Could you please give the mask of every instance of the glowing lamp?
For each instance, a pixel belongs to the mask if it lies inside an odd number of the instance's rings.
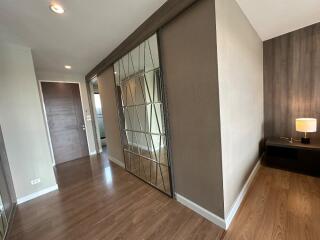
[[[310,138],[307,137],[307,133],[316,132],[317,130],[317,119],[313,118],[297,118],[296,121],[296,131],[299,132],[304,132],[304,136],[305,137],[301,138],[301,143],[306,144],[310,144]]]

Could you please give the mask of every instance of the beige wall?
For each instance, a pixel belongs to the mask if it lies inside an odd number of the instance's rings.
[[[175,189],[177,193],[219,216],[224,217],[220,134],[219,103],[215,31],[214,2],[210,0],[204,0],[198,2],[167,25],[160,31],[160,47],[162,59],[162,68],[167,94],[173,165]]]
[[[263,89],[262,42],[234,0],[201,0],[188,9],[162,28],[159,33],[162,68],[167,93],[168,109],[174,178],[175,192],[185,197],[198,205],[223,218],[227,216],[259,156],[259,143],[263,136]],[[113,69],[109,68],[99,76],[99,90],[101,94],[106,130],[109,137],[108,148],[110,156],[123,160],[115,93]]]
[[[262,42],[234,0],[216,0],[216,18],[217,40],[219,83],[220,108],[222,154],[225,215],[227,215],[233,203],[236,199],[256,162],[257,162],[259,153],[259,143],[263,137],[263,47]]]
[[[101,101],[103,115],[106,134],[108,134],[107,139],[107,144],[108,154],[111,159],[116,159],[124,164],[123,156],[123,152],[121,142],[119,122],[118,115],[118,110],[117,106],[115,90],[114,74],[113,67],[109,67],[108,69],[104,71],[101,75],[98,76],[98,84]]]
[[[94,121],[93,117],[91,117],[89,103],[88,93],[86,84],[85,80],[85,76],[84,76],[80,74],[73,73],[59,72],[37,71],[36,72],[36,76],[38,81],[58,81],[65,82],[80,83],[80,88],[82,104],[83,109],[84,113],[84,117],[86,126],[86,130],[89,152],[91,154],[95,154],[96,152],[94,135],[92,121]]]
[[[5,145],[17,198],[20,198],[52,186],[56,185],[56,182],[53,170],[48,139],[46,133],[45,124],[43,116],[37,82],[35,75],[31,51],[29,48],[8,44],[0,44],[0,123],[2,127]],[[41,178],[41,182],[35,185],[31,185],[30,181],[37,178]]]

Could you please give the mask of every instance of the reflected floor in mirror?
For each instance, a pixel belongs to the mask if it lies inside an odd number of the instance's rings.
[[[132,146],[124,146],[124,152],[126,168],[127,170],[140,178],[154,186],[165,193],[171,196],[170,175],[170,171],[168,165],[167,156],[167,152],[166,148],[161,148],[161,150],[156,152],[152,151],[145,150]]]
[[[13,226],[8,239],[13,240],[71,240],[126,239],[134,240],[147,239],[183,239],[219,239],[223,235],[223,230],[141,180],[120,167],[109,161],[107,152],[105,149],[102,154],[73,161],[57,166],[55,170],[59,187],[58,191],[52,192],[18,206],[14,220]]]

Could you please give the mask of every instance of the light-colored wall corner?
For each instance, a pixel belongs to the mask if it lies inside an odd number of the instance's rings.
[[[200,206],[189,199],[177,193],[175,193],[176,200],[185,206],[189,208],[200,215],[208,220],[213,223],[219,226],[224,229],[227,229],[226,223],[224,219],[220,217],[206,209]]]
[[[56,182],[52,166],[52,162],[48,140],[42,111],[40,98],[30,48],[9,44],[0,44],[0,123],[2,127],[3,135],[14,186],[17,198],[18,199],[39,191],[56,184]],[[30,181],[40,177],[40,183],[32,185]]]
[[[176,200],[185,206],[217,225],[226,230],[228,229],[237,213],[252,183],[260,167],[260,159],[258,160],[256,164],[245,183],[239,194],[233,203],[231,208],[225,218],[222,218],[218,216],[210,211],[200,206],[189,199],[177,193],[175,193]]]
[[[84,75],[73,73],[57,72],[53,72],[37,70],[36,72],[36,76],[38,81],[56,81],[63,82],[80,83],[80,90],[83,110],[84,112],[84,117],[86,128],[87,139],[88,143],[89,153],[92,154],[96,153],[94,134],[92,121],[94,121],[93,117],[91,116],[90,111],[89,101],[87,88]]]
[[[58,185],[57,184],[50,187],[46,188],[23,197],[17,199],[17,204],[21,204],[25,202],[29,201],[46,194],[50,192],[58,190]]]
[[[233,204],[244,185],[249,175],[259,156],[259,145],[263,137],[263,44],[256,32],[252,27],[235,0],[216,0],[216,19],[218,63],[219,91],[221,130],[222,158],[224,197],[224,204],[225,216],[228,214]]]
[[[256,175],[260,167],[260,165],[261,159],[259,159],[251,172],[244,185],[240,192],[233,203],[229,211],[226,215],[225,220],[225,229],[228,229],[237,213],[248,191],[251,186]]]
[[[110,161],[116,164],[122,168],[125,168],[125,166],[124,162],[114,157],[109,155],[108,157]]]

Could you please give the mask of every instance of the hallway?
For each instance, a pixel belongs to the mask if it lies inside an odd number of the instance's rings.
[[[56,174],[59,190],[18,206],[14,221],[13,228],[8,239],[13,240],[48,240],[53,239],[57,240],[90,239],[181,239],[218,239],[222,236],[223,230],[177,202],[145,183],[108,160],[105,150],[101,155],[77,160],[60,165],[56,169]]]
[[[9,240],[40,240],[107,239],[182,239],[202,239],[253,239],[257,240],[280,239],[317,239],[320,233],[318,228],[320,216],[319,206],[320,200],[319,179],[317,178],[261,166],[239,211],[227,232],[203,218],[199,215],[145,183],[123,169],[108,160],[107,153],[104,149],[102,154],[89,158],[85,158],[69,162],[58,166],[55,170],[60,191],[53,192],[18,206]]]

